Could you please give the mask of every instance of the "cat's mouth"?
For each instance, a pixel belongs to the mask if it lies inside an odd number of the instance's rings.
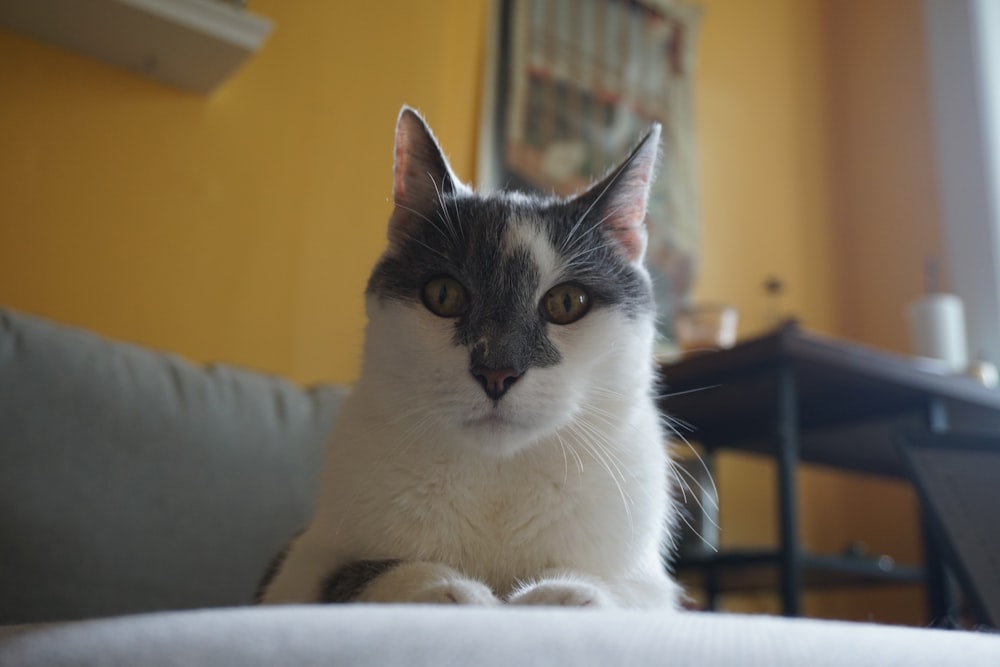
[[[487,412],[476,415],[470,415],[460,423],[471,441],[477,444],[482,452],[492,456],[504,457],[512,455],[534,440],[538,424],[533,424],[522,417],[515,417],[494,406]]]
[[[495,410],[493,410],[484,415],[465,420],[462,424],[467,427],[474,428],[503,429],[509,428],[517,426],[518,422],[505,415],[502,414]]]
[[[462,422],[463,426],[470,429],[485,430],[495,433],[500,433],[523,430],[529,426],[521,420],[515,418],[506,410],[499,406],[492,406],[485,412],[478,415],[471,416]]]

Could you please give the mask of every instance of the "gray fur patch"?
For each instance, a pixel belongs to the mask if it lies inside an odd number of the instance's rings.
[[[271,560],[268,564],[258,584],[254,597],[254,604],[260,604],[263,602],[264,593],[272,582],[285,560],[291,548],[292,542],[298,534],[293,539],[282,548]]]
[[[380,576],[399,565],[402,561],[390,559],[384,560],[358,561],[347,565],[331,573],[323,582],[320,596],[322,603],[344,603],[356,600],[370,583]]]

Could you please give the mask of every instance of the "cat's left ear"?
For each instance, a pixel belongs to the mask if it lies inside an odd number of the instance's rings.
[[[408,106],[403,106],[397,121],[394,157],[394,175],[393,198],[395,209],[389,221],[389,239],[394,243],[402,241],[410,232],[414,225],[419,225],[434,215],[437,208],[442,205],[441,197],[466,188],[456,177],[430,129],[418,113]]]
[[[575,201],[583,208],[587,219],[600,220],[606,234],[617,242],[624,256],[634,264],[643,261],[647,243],[645,220],[650,189],[655,174],[659,153],[661,126],[655,123],[626,160],[602,180],[577,197]]]

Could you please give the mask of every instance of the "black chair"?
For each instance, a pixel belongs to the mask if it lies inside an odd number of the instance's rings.
[[[1000,627],[1000,434],[938,433],[901,433],[897,439],[897,445],[923,506],[931,544],[954,575],[964,594],[970,612],[979,623],[994,628]]]

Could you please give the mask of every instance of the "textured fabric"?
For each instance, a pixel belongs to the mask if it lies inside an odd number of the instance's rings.
[[[570,665],[574,667],[682,666],[811,667],[940,667],[944,665],[995,667],[1000,664],[1000,636],[951,631],[736,615],[539,608],[495,608],[337,605],[308,607],[274,607],[155,614],[25,630],[0,643],[0,667],[85,667],[101,665],[141,665],[145,667],[312,666],[392,666],[475,667]]]
[[[285,542],[304,525],[314,506],[321,452],[342,390],[322,386],[306,391],[278,379],[225,366],[200,368],[172,355],[159,354],[23,315],[0,311],[0,624],[78,618],[151,610],[233,605],[251,601],[258,578]]]

